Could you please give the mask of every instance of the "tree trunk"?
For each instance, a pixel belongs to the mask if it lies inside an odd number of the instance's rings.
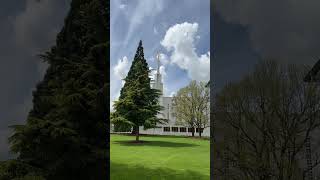
[[[136,137],[136,141],[139,141],[139,126],[136,126],[136,131],[135,129]]]
[[[192,129],[192,137],[194,137],[194,132],[195,134],[193,126]]]
[[[199,128],[199,136],[201,139],[201,128]]]

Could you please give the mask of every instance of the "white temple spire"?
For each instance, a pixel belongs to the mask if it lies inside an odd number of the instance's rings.
[[[158,52],[156,56],[157,60],[157,74],[160,74],[160,53]]]
[[[156,55],[157,65],[157,71],[155,75],[154,74],[155,79],[154,77],[154,83],[153,88],[160,90],[162,96],[163,92],[163,89],[162,76],[160,72],[160,55],[162,55],[158,52]]]

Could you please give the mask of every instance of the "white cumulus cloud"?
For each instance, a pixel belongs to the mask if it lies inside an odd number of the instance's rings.
[[[122,79],[124,79],[126,76],[130,67],[129,67],[130,65],[127,57],[125,55],[123,58],[118,60],[118,62],[114,68],[113,69],[114,72],[117,78]]]
[[[125,4],[121,4],[120,3],[119,8],[123,10],[124,9],[125,9],[127,5]]]
[[[165,66],[160,66],[159,69],[160,73],[162,76],[162,81],[163,83],[166,76],[167,76]]]
[[[127,57],[125,55],[123,58],[118,60],[117,64],[112,67],[111,82],[110,88],[111,92],[110,105],[111,112],[113,109],[113,105],[115,100],[117,100],[120,94],[120,90],[124,84],[124,83],[123,79],[126,77],[130,67],[130,63]]]
[[[160,63],[163,65],[167,65],[169,62],[169,58],[166,54],[160,53]]]
[[[160,73],[162,76],[162,82],[164,82],[166,77],[167,77],[166,69],[165,66],[161,65],[159,68]],[[150,71],[151,69],[149,76],[153,81],[157,72],[157,68],[155,68],[149,67]]]
[[[149,66],[150,74],[149,72],[149,77],[153,80],[156,73],[156,70],[154,68],[150,67]]]
[[[210,77],[210,54],[209,52],[205,54],[199,55],[196,52],[195,41],[201,37],[197,34],[199,26],[197,23],[193,23],[184,22],[184,23],[175,25],[169,28],[166,33],[164,38],[161,42],[161,45],[167,49],[168,51],[172,52],[170,59],[170,63],[175,64],[188,72],[188,76],[193,80],[204,81],[208,81]]]

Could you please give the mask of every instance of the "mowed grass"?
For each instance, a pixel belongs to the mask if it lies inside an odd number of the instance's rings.
[[[145,142],[141,143],[131,143],[136,138],[133,136],[112,134],[110,137],[110,156],[111,162],[110,173],[111,180],[196,180],[210,180],[210,144],[209,140],[186,137],[158,136],[141,136],[140,139]]]

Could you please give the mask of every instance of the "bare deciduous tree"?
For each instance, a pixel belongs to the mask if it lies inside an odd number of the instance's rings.
[[[220,146],[216,148],[215,160],[222,162],[215,167],[217,175],[228,176],[228,179],[256,179],[267,180],[276,179],[281,180],[302,179],[303,173],[304,149],[307,139],[320,127],[320,89],[314,84],[307,84],[302,81],[306,73],[306,68],[295,65],[286,65],[280,64],[275,61],[263,61],[257,65],[254,71],[239,82],[229,84],[217,95],[215,107],[216,108],[215,117],[217,121],[216,125],[223,128],[215,128],[217,136],[221,135],[216,142]],[[319,163],[319,159],[313,159],[314,167]],[[223,163],[227,157],[228,163]],[[227,154],[228,157],[223,156]]]

